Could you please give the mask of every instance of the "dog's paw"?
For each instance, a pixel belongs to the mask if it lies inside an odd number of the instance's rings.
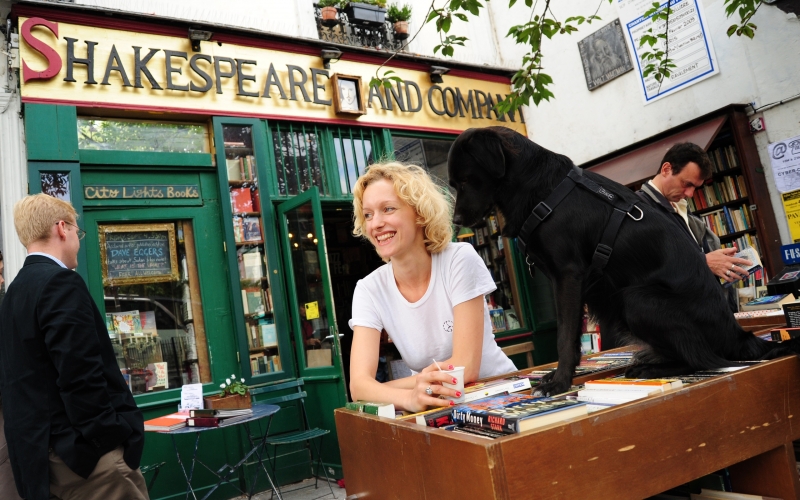
[[[628,378],[638,379],[641,378],[652,378],[650,374],[652,366],[648,364],[635,364],[635,365],[628,367],[625,372],[625,377]]]
[[[551,381],[552,382],[542,383],[540,385],[536,386],[532,393],[534,396],[539,397],[552,396],[566,392],[571,386],[569,382]]]
[[[554,378],[556,374],[556,371],[551,371],[543,376],[541,379],[541,384],[546,384],[551,383]]]

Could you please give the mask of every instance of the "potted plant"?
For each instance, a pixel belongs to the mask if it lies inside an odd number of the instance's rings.
[[[387,18],[389,22],[393,23],[395,38],[401,40],[408,38],[408,22],[411,16],[412,7],[408,4],[404,4],[402,7],[397,3],[393,3],[389,5],[387,12]]]
[[[319,0],[317,4],[320,8],[322,24],[327,27],[332,27],[339,23],[338,14],[338,8],[340,4],[340,0]]]
[[[222,391],[217,395],[204,397],[204,405],[206,409],[225,409],[248,408],[252,406],[249,390],[244,378],[237,379],[235,375],[231,375],[231,378],[227,378],[225,382],[220,385]]]
[[[345,8],[345,11],[351,24],[361,24],[367,26],[379,26],[384,24],[386,13],[385,5],[387,0],[363,0],[359,2],[349,2]]]

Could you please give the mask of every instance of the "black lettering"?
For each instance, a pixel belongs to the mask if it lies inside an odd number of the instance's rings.
[[[405,87],[406,103],[407,107],[407,111],[412,112],[417,112],[421,110],[423,101],[422,100],[421,91],[419,86],[413,81],[406,80],[404,81]],[[417,104],[415,107],[412,103],[412,99],[408,88],[414,88],[416,95],[416,100]]]
[[[464,117],[464,111],[468,111],[471,112],[471,116],[473,119],[477,118],[475,106],[473,100],[473,92],[471,89],[468,93],[468,97],[466,101],[465,101],[461,92],[459,88],[455,88],[457,103],[457,108],[459,112],[459,117]]]
[[[197,60],[203,60],[211,64],[212,60],[210,56],[202,54],[194,54],[190,60],[190,66],[193,71],[205,81],[204,85],[202,87],[198,86],[192,81],[190,84],[190,90],[198,92],[206,92],[212,88],[212,80],[211,76],[197,65]]]
[[[244,60],[236,59],[237,77],[238,90],[237,95],[244,96],[258,97],[259,96],[257,92],[248,92],[244,90],[244,82],[249,81],[255,82],[256,79],[254,75],[247,75],[243,73],[243,65],[255,65],[258,63],[253,60]]]
[[[123,86],[128,88],[132,86],[123,66],[114,44],[112,47],[108,60],[105,73],[101,85],[110,85],[109,80],[111,71],[117,71],[123,81]]]
[[[221,81],[222,77],[229,78],[233,77],[236,73],[236,69],[234,60],[230,58],[224,57],[215,57],[214,60],[215,71],[216,81],[216,93],[219,94],[223,93],[221,86]],[[230,71],[224,73],[220,68],[220,62],[224,62],[229,63]]]
[[[442,89],[438,85],[434,85],[429,88],[427,95],[428,97],[428,103],[430,108],[436,115],[441,116],[445,115],[445,111],[440,111],[434,106],[432,96],[434,90],[438,90],[443,97]]]
[[[449,117],[456,117],[458,110],[458,104],[457,100],[456,95],[452,88],[446,87],[442,93],[442,97],[444,109],[446,113]],[[447,95],[448,91],[452,97],[452,112],[449,104],[450,102]]]
[[[292,65],[287,65],[290,91],[290,100],[297,100],[295,88],[299,88],[303,96],[305,102],[311,102],[311,101],[304,86],[308,79],[307,73],[300,67]],[[299,72],[301,76],[301,81],[295,81],[294,76],[295,71]]]
[[[483,118],[482,110],[483,106],[488,106],[486,97],[486,94],[479,90],[475,90],[475,98],[476,106],[478,113],[478,118]],[[487,109],[487,119],[489,114]],[[480,99],[482,95],[483,99]]]
[[[381,105],[381,109],[387,109],[385,101],[383,96],[380,91],[379,86],[374,85],[370,86],[370,90],[368,96],[369,106],[375,108],[372,105],[372,98],[377,97]]]
[[[76,58],[74,52],[74,43],[78,41],[77,39],[66,37],[65,38],[68,44],[67,51],[67,72],[64,81],[71,82],[77,81],[73,77],[73,68],[75,64],[84,64],[87,68],[87,75],[88,79],[83,83],[90,84],[97,84],[94,78],[94,47],[99,43],[90,41],[85,41],[87,48],[87,57],[82,59],[80,58]]]
[[[165,61],[166,71],[167,89],[172,90],[189,91],[189,85],[177,85],[173,83],[172,76],[173,73],[182,74],[182,67],[173,67],[171,59],[172,57],[181,58],[185,60],[188,59],[187,53],[178,51],[165,50]]]
[[[400,87],[401,83],[398,83],[398,88],[396,92],[394,85],[391,85],[387,88],[385,88],[387,107],[390,111],[393,108],[392,101],[393,100],[396,102],[399,109],[405,113],[406,109],[403,97],[403,91]]]
[[[324,91],[325,87],[324,84],[319,84],[317,77],[321,75],[329,79],[329,75],[328,71],[315,68],[311,68],[311,74],[313,94],[313,102],[317,104],[331,105],[332,101],[330,100],[321,99],[318,94],[319,89],[320,90]]]
[[[157,90],[162,90],[162,88],[152,75],[147,67],[147,65],[152,58],[161,49],[149,49],[149,53],[142,60],[140,57],[140,53],[141,47],[134,46],[135,55],[134,76],[135,88],[143,88],[141,81],[141,74],[144,73],[150,84],[152,89]]]
[[[516,122],[515,118],[516,112],[513,110],[511,110],[507,113],[509,117],[511,122]],[[503,99],[500,94],[496,94],[497,103],[500,103]],[[503,118],[499,120],[501,121],[505,121],[505,119]],[[521,115],[521,111],[520,109],[520,113]]]
[[[271,98],[270,92],[270,88],[272,85],[276,85],[280,94],[281,99],[287,99],[284,89],[279,79],[276,71],[274,67],[271,63],[268,72],[267,79],[262,97],[266,97]]]
[[[495,117],[498,121],[505,122],[506,120],[504,115],[497,112],[496,106],[492,97],[491,94],[487,94],[487,118],[491,118],[491,112],[494,112]]]

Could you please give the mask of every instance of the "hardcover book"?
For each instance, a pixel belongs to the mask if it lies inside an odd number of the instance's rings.
[[[491,398],[457,406],[453,410],[453,419],[455,423],[488,429],[509,434],[518,433],[567,419],[582,416],[588,413],[584,403],[570,400],[554,400],[550,398],[537,398],[525,395],[508,395]]]
[[[244,415],[252,415],[252,408],[241,408],[239,409],[193,409],[189,411],[189,417],[194,418],[210,418],[212,417],[223,418]]]
[[[366,413],[392,419],[395,419],[395,409],[394,404],[388,403],[379,403],[363,401],[357,401],[353,402],[349,402],[345,406],[346,409],[357,411],[361,413]]]
[[[188,418],[186,422],[187,426],[192,427],[219,427],[221,418],[211,417],[194,417],[192,418]]]
[[[778,295],[774,295],[762,297],[752,300],[742,305],[741,310],[744,311],[749,311],[769,309],[780,309],[783,304],[794,302],[796,298],[791,294],[782,294]]]
[[[177,412],[168,415],[148,420],[144,422],[144,427],[145,431],[153,431],[160,432],[169,431],[184,427],[186,426],[186,421],[190,416],[186,413]]]
[[[252,193],[249,187],[231,187],[230,191],[232,210],[235,213],[243,213],[254,212]]]
[[[676,389],[681,387],[682,383],[680,379],[635,379],[618,377],[620,378],[612,378],[587,381],[585,385],[586,390],[594,389],[608,391],[643,391],[658,390],[658,392],[663,392],[667,390]]]
[[[258,217],[253,217],[249,216],[242,219],[243,231],[243,241],[261,241],[262,239],[260,221]]]

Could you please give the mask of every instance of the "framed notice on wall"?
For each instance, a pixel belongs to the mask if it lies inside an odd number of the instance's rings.
[[[179,276],[176,247],[175,228],[173,223],[154,223],[152,224],[119,224],[99,226],[99,239],[103,282],[104,286],[177,281]]]

